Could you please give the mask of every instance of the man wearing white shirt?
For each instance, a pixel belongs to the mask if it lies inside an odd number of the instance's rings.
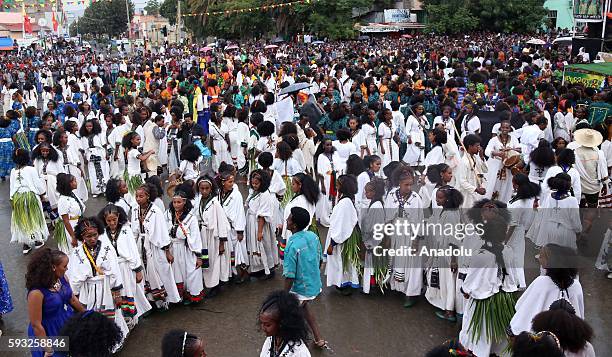
[[[522,129],[522,132],[520,138],[522,152],[524,161],[527,163],[529,162],[529,155],[534,149],[538,147],[540,140],[544,138],[544,130],[547,125],[547,119],[542,116],[537,118],[536,122]]]

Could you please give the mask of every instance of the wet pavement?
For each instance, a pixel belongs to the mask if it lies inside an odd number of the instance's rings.
[[[333,352],[312,349],[313,356],[422,356],[434,346],[458,335],[459,325],[438,319],[434,314],[435,309],[422,297],[418,304],[409,309],[403,308],[403,297],[395,293],[382,294],[377,290],[370,296],[356,292],[346,298],[330,288],[324,288],[320,297],[311,304],[323,335],[333,348]],[[166,312],[153,314],[141,321],[129,336],[120,356],[160,356],[161,338],[166,331],[175,328],[181,328],[200,336],[205,340],[207,356],[258,356],[265,337],[257,328],[257,311],[262,300],[272,290],[282,288],[282,279],[278,273],[275,279],[267,281],[252,281],[242,285],[225,285],[217,296],[194,307],[175,306]],[[15,306],[14,311],[4,316],[3,336],[26,336],[28,320],[25,296],[24,279],[28,257],[22,255],[20,246],[10,244],[10,220],[9,183],[0,183],[0,258],[8,279]],[[591,324],[596,334],[593,344],[598,356],[612,356],[612,341],[605,336],[612,336],[612,281],[606,279],[601,271],[581,269],[580,278],[584,291],[586,321]],[[96,214],[105,204],[103,197],[87,201],[87,215]],[[533,259],[527,258],[527,275],[530,281],[539,273]],[[27,356],[27,353],[0,352],[0,356]],[[527,257],[533,257],[533,247],[529,247]]]

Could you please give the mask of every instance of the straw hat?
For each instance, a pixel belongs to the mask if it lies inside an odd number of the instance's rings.
[[[577,130],[574,134],[574,140],[582,146],[589,147],[597,147],[602,143],[603,139],[602,134],[595,130],[591,129],[585,129],[581,129]]]

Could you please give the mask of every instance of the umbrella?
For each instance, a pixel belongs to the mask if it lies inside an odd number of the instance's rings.
[[[275,49],[279,47],[276,45],[268,45],[263,48],[265,49]]]
[[[315,45],[323,44],[326,42],[318,40],[317,41],[313,41],[312,44]]]
[[[226,52],[228,50],[235,50],[240,48],[236,45],[230,45],[226,47],[225,48]]]
[[[274,39],[273,38],[272,43],[280,43],[284,42],[284,39],[282,37],[278,37]]]
[[[413,36],[409,34],[404,34],[400,37],[405,38],[413,38]]]
[[[358,39],[359,40],[368,40],[370,37],[366,35],[361,35],[363,36],[359,36]]]
[[[542,40],[534,38],[533,38],[528,41],[527,40],[527,44],[542,45],[544,45],[546,42]]]
[[[204,47],[199,50],[202,52],[207,52],[212,50],[212,48],[207,46],[208,47]]]
[[[215,43],[210,43],[208,44],[207,45],[207,46],[212,48],[217,47],[217,44]]]
[[[299,83],[295,83],[281,89],[279,93],[279,95],[287,94],[291,93],[298,92],[301,90],[311,87],[312,86],[308,83],[300,82]]]

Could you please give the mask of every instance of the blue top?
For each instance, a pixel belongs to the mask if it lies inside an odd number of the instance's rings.
[[[320,293],[322,286],[319,267],[322,256],[322,248],[318,236],[314,233],[310,231],[301,231],[293,234],[290,238],[284,252],[283,273],[284,277],[294,279],[293,285],[291,291],[308,298],[315,297]]]
[[[66,322],[71,316],[73,310],[69,303],[73,294],[69,283],[64,278],[60,278],[62,286],[59,292],[52,291],[46,288],[34,289],[29,291],[38,290],[43,293],[42,318],[42,325],[44,328],[47,336],[51,337],[55,336],[59,336],[62,328]],[[31,351],[33,357],[42,357],[45,353],[41,351]],[[35,336],[31,324],[28,325],[28,336],[33,337]],[[62,356],[63,354],[57,351],[53,356]]]

